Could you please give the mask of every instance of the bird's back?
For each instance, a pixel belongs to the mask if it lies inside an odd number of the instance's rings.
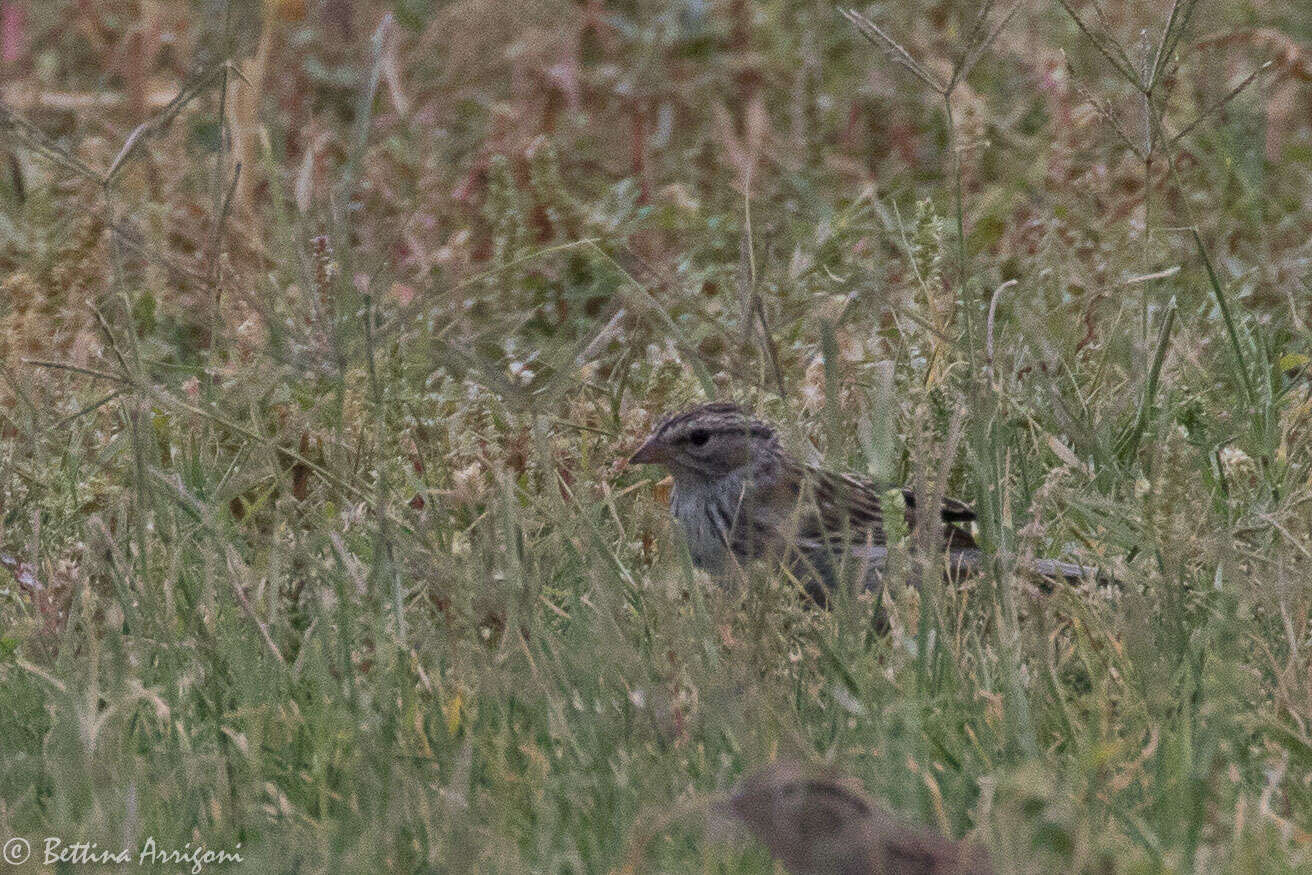
[[[791,532],[797,545],[811,549],[847,550],[855,546],[885,546],[887,542],[882,501],[887,488],[859,475],[837,473],[783,459],[772,476],[756,480],[760,504],[789,509],[786,515],[792,519]],[[977,546],[969,531],[960,525],[975,520],[975,514],[968,505],[951,498],[943,498],[938,515],[943,524],[942,536],[949,551],[973,549]],[[903,513],[908,530],[915,526],[917,517],[916,498],[913,490],[904,488],[901,492],[905,505]]]

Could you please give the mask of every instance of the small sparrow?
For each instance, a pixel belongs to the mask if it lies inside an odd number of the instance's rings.
[[[791,874],[798,875],[991,875],[994,871],[986,853],[977,846],[951,840],[900,823],[846,781],[791,761],[779,761],[746,778],[722,808],[746,825]]]
[[[827,471],[796,460],[781,447],[776,429],[731,403],[717,402],[696,406],[661,420],[642,446],[628,459],[630,464],[659,464],[670,470],[674,483],[669,506],[681,526],[694,564],[712,573],[723,573],[731,563],[770,557],[788,564],[816,601],[823,605],[839,580],[838,570],[851,558],[864,588],[879,587],[888,555],[880,501],[885,488],[864,477]],[[966,526],[976,517],[969,505],[945,497],[938,509],[949,572],[954,576],[976,572],[985,558]],[[1041,558],[1025,569],[1040,578],[1078,580],[1099,575],[1095,568]],[[913,489],[903,489],[906,524],[913,528],[918,510]]]

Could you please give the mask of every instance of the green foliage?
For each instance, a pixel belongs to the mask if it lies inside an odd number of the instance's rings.
[[[832,761],[905,819],[986,844],[1001,872],[1293,872],[1312,866],[1311,622],[1312,411],[1306,333],[1307,120],[1301,54],[1307,15],[1232,1],[1176,5],[1188,37],[1147,4],[1100,17],[1055,3],[1023,8],[989,43],[990,4],[894,3],[864,11],[934,73],[987,48],[948,99],[869,45],[826,4],[676,2],[394,3],[269,5],[270,66],[242,101],[208,87],[185,102],[186,123],[145,127],[111,187],[96,175],[120,153],[103,132],[136,130],[128,97],[93,128],[67,115],[58,136],[3,118],[16,170],[0,187],[0,520],[0,822],[18,836],[241,849],[251,871],[771,871],[763,851],[702,828],[707,805],[748,771],[782,754]],[[648,473],[620,465],[659,414],[710,395],[741,400],[777,422],[797,455],[897,483],[929,478],[975,504],[996,568],[967,586],[843,593],[828,612],[805,607],[789,575],[754,566],[726,587],[691,568]],[[34,12],[32,83],[95,91],[114,57],[66,31],[55,11]],[[152,22],[103,21],[97,35],[170,34],[136,72],[163,76],[188,35],[208,50],[214,24],[156,7]],[[1036,555],[1079,559],[1111,571],[1123,586],[1034,593],[1010,569]],[[892,581],[911,577],[914,530],[899,490],[887,492]],[[1173,46],[1152,87],[1139,80],[1140,31]],[[1269,56],[1264,39],[1292,48],[1259,84],[1224,103],[1235,82]],[[1147,154],[1134,136],[1144,105],[1164,124]],[[401,27],[374,32],[388,10]]]

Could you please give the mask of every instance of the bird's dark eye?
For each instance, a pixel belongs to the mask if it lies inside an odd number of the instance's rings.
[[[689,442],[695,446],[703,446],[708,442],[710,435],[708,431],[704,429],[697,429],[690,432],[688,437]]]

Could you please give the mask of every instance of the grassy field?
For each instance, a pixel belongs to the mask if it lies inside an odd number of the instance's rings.
[[[985,845],[1002,873],[1312,872],[1312,4],[1268,0],[900,2],[841,9],[811,0],[453,0],[449,2],[0,0],[0,750],[0,840],[28,839],[34,855],[12,871],[43,871],[47,836],[137,858],[144,845],[241,853],[229,872],[775,872],[766,851],[706,816],[710,804],[750,771],[784,755],[832,764],[909,822]],[[728,589],[692,568],[667,515],[656,473],[621,464],[661,413],[709,397],[736,399],[777,422],[795,454],[895,483],[935,477],[979,510],[978,539],[1002,559],[965,588],[893,589],[890,632],[876,632],[871,596],[840,596],[830,611],[808,609],[784,575],[762,566]],[[1037,592],[1012,572],[1017,556],[1078,560],[1112,570],[1124,587]]]

